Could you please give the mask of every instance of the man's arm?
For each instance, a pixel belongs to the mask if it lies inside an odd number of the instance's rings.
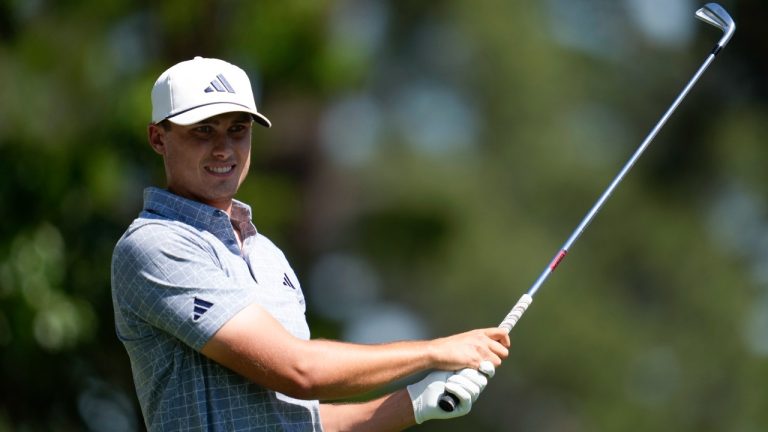
[[[367,402],[350,404],[320,404],[320,414],[324,432],[358,431],[375,432],[400,431],[416,424],[413,412],[411,400],[405,388],[395,392]]]
[[[493,376],[495,369],[488,362],[484,362],[483,368],[485,372],[480,372],[473,369],[465,369],[457,374],[447,371],[434,371],[418,382],[410,385],[403,389],[372,401],[358,404],[335,405],[327,404],[320,405],[321,421],[326,432],[345,431],[383,432],[400,431],[413,425],[422,423],[428,420],[453,418],[465,415],[470,412],[472,406],[488,383],[488,377]],[[439,399],[447,389],[460,400],[458,408],[448,413],[439,407]]]
[[[262,386],[297,398],[328,400],[358,395],[414,373],[429,369],[458,370],[465,368],[477,369],[482,361],[489,360],[497,367],[508,354],[509,338],[505,331],[497,328],[481,329],[429,341],[411,341],[374,345],[362,345],[323,340],[303,340],[293,337],[271,315],[254,303],[237,314],[222,327],[201,350],[204,355]]]

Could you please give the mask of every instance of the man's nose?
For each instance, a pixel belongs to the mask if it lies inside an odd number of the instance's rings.
[[[213,155],[220,158],[225,158],[232,154],[233,148],[233,140],[226,135],[222,135],[215,140],[214,145],[212,151]]]

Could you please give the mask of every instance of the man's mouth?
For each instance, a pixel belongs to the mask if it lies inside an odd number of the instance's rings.
[[[234,169],[235,165],[228,165],[226,166],[209,166],[205,168],[208,171],[215,174],[226,174],[230,172]]]

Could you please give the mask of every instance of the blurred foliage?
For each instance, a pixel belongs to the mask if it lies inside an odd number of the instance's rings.
[[[253,205],[257,227],[283,248],[303,281],[310,306],[318,294],[309,278],[324,255],[344,253],[365,260],[382,286],[379,296],[418,315],[432,337],[496,323],[531,283],[697,68],[719,33],[693,20],[694,2],[566,0],[512,2],[240,1],[44,1],[0,0],[0,156],[2,215],[0,230],[0,430],[143,430],[125,352],[114,335],[109,275],[112,246],[140,209],[142,188],[163,183],[162,163],[146,144],[150,89],[155,78],[172,63],[199,55],[228,59],[250,72],[259,105],[276,126],[254,133],[252,172],[239,197]],[[735,36],[546,285],[513,334],[513,351],[470,416],[452,421],[427,423],[420,430],[528,431],[759,431],[768,423],[768,404],[761,383],[768,381],[768,226],[766,124],[766,6],[758,0],[722,2],[739,24]],[[348,323],[308,310],[315,337],[341,337]],[[647,11],[658,26],[673,18],[662,30],[637,18]]]

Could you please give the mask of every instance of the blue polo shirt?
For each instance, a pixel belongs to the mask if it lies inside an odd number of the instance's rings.
[[[320,431],[319,402],[298,400],[257,385],[202,355],[198,352],[220,327],[245,307],[255,302],[267,310],[293,335],[306,340],[310,335],[305,316],[304,298],[297,278],[281,251],[270,240],[258,233],[251,220],[250,208],[239,201],[234,202],[231,218],[221,210],[177,196],[163,189],[149,188],[144,193],[144,209],[117,243],[112,258],[112,295],[117,335],[124,345],[130,358],[135,386],[147,429],[153,431]],[[243,243],[241,251],[232,227],[238,227]]]

